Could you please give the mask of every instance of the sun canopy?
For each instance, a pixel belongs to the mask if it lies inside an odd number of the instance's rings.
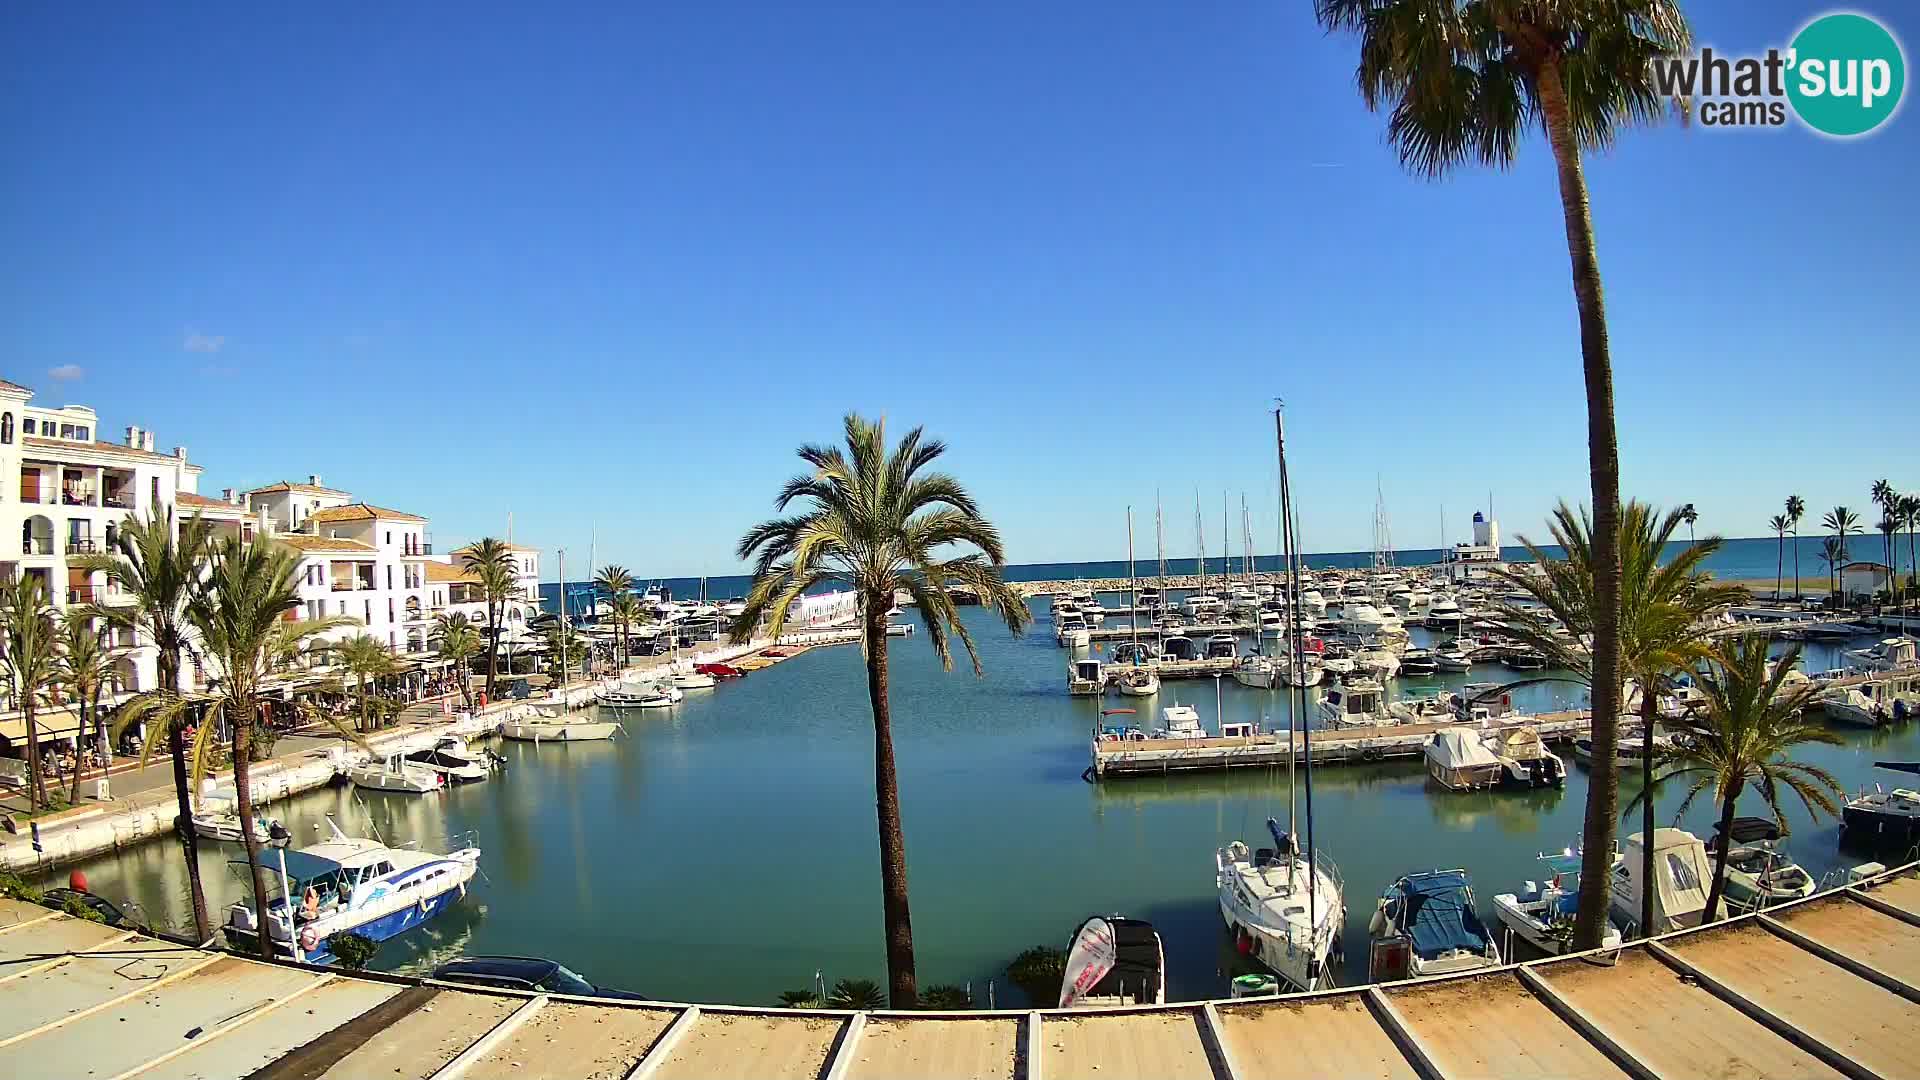
[[[304,882],[336,873],[343,867],[336,861],[295,850],[285,850],[284,855],[287,878]],[[271,876],[277,876],[280,868],[280,853],[262,851],[261,866]],[[229,859],[229,865],[243,867],[249,865],[245,857]]]
[[[1411,939],[1414,952],[1423,959],[1433,959],[1452,949],[1483,954],[1489,941],[1487,933],[1472,905],[1469,883],[1464,871],[1455,870],[1409,875],[1390,893],[1390,898],[1401,907],[1399,923]]]

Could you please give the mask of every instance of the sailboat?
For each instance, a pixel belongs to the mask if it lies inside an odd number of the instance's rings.
[[[1127,512],[1127,535],[1129,578],[1129,604],[1135,614],[1130,624],[1130,654],[1133,659],[1133,666],[1118,678],[1117,683],[1122,695],[1141,697],[1156,695],[1160,688],[1160,681],[1156,671],[1139,663],[1142,652],[1139,640],[1139,599],[1134,557],[1131,509],[1129,505]]]
[[[1267,818],[1266,826],[1275,846],[1251,850],[1238,839],[1216,850],[1216,883],[1221,914],[1238,947],[1296,988],[1313,991],[1334,981],[1328,962],[1339,953],[1340,929],[1345,920],[1344,887],[1335,864],[1315,851],[1312,827],[1312,775],[1311,732],[1303,723],[1306,713],[1304,689],[1298,695],[1289,730],[1289,826],[1283,830],[1276,819]],[[1299,562],[1296,550],[1281,412],[1275,409],[1282,521],[1282,552],[1292,594],[1299,595]],[[1302,741],[1305,805],[1305,850],[1294,827],[1293,744],[1296,733]],[[1296,671],[1304,662],[1299,634],[1289,635],[1290,663]]]

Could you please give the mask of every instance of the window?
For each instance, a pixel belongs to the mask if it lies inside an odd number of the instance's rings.
[[[1699,891],[1703,887],[1693,865],[1670,852],[1665,856],[1670,874],[1676,889],[1686,891]]]
[[[91,436],[90,429],[85,426],[78,426],[75,430],[75,437],[80,440],[85,441],[89,441]]]
[[[151,478],[151,505],[157,509],[160,502],[160,479],[157,475]]]
[[[389,622],[395,621],[395,610],[393,598],[389,597],[387,602],[388,606],[388,616]]]
[[[370,624],[372,620],[371,607],[371,598],[363,600],[364,616],[363,621]]]
[[[386,587],[389,591],[393,588],[392,581],[392,566],[390,565],[386,567]]]
[[[70,424],[61,424],[59,428],[59,437],[69,439],[74,438],[74,426]]]
[[[11,412],[5,412],[0,418],[0,443],[11,444],[14,438],[13,425],[13,417]],[[32,421],[28,421],[29,426]]]
[[[30,417],[23,420],[23,434],[30,435],[35,434],[36,428],[36,421]]]
[[[393,542],[392,537],[392,532],[388,530],[385,534],[385,543],[387,546],[391,546]]]

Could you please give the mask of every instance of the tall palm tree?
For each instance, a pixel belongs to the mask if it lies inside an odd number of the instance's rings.
[[[340,662],[347,672],[356,677],[359,712],[359,731],[369,731],[368,702],[368,679],[391,674],[397,667],[387,645],[367,634],[358,634],[337,642],[333,646]]]
[[[254,820],[250,776],[251,740],[265,702],[261,686],[287,652],[317,634],[355,622],[344,617],[290,620],[284,616],[298,604],[299,554],[264,538],[251,543],[231,534],[212,547],[208,579],[189,604],[186,619],[219,672],[215,688],[203,699],[209,716],[223,716],[230,728],[237,811],[240,821]],[[269,899],[259,858],[260,838],[251,830],[242,830],[250,870],[262,956],[271,959],[273,955],[267,908]]]
[[[1795,541],[1795,562],[1796,600],[1801,594],[1798,537],[1797,528],[1806,513],[1806,504],[1804,499],[1797,495],[1788,495],[1783,508]]]
[[[1685,781],[1688,789],[1677,813],[1684,814],[1698,796],[1711,792],[1720,807],[1719,831],[1714,850],[1715,869],[1703,921],[1714,921],[1724,890],[1729,842],[1738,799],[1749,788],[1762,797],[1773,820],[1785,831],[1788,827],[1781,804],[1786,791],[1796,794],[1811,815],[1838,813],[1833,795],[1845,796],[1836,779],[1822,767],[1792,760],[1793,749],[1807,743],[1841,744],[1841,738],[1805,711],[1819,689],[1809,682],[1790,687],[1784,684],[1798,657],[1798,645],[1776,663],[1768,658],[1769,644],[1764,636],[1750,635],[1716,644],[1698,683],[1704,699],[1674,725],[1682,736],[1660,752],[1659,788],[1673,781]],[[1658,788],[1650,786],[1638,798],[1650,805]]]
[[[109,553],[75,556],[69,562],[91,573],[101,573],[124,593],[124,602],[92,606],[89,611],[109,624],[126,628],[156,648],[157,685],[135,697],[145,703],[136,709],[121,707],[115,727],[116,736],[145,715],[174,717],[169,722],[148,727],[140,763],[144,769],[161,740],[165,740],[172,765],[177,811],[175,826],[187,870],[197,941],[210,940],[213,930],[197,855],[198,839],[192,824],[193,798],[182,726],[188,711],[180,708],[182,661],[186,646],[186,608],[207,574],[210,524],[198,514],[176,524],[171,507],[163,514],[157,509],[145,517],[125,519],[116,531]]]
[[[1896,509],[1908,533],[1909,547],[1909,581],[1920,575],[1920,558],[1916,558],[1916,531],[1920,531],[1920,494],[1905,494],[1900,497]]]
[[[1707,651],[1709,616],[1745,599],[1745,589],[1715,583],[1698,567],[1724,544],[1718,535],[1690,545],[1677,557],[1662,565],[1663,554],[1684,518],[1685,507],[1661,515],[1645,504],[1631,500],[1622,507],[1619,549],[1621,554],[1620,673],[1636,683],[1643,736],[1652,739],[1659,717],[1659,699],[1673,673],[1690,669]],[[1501,613],[1520,639],[1548,656],[1551,663],[1597,692],[1597,676],[1591,653],[1585,646],[1595,624],[1593,522],[1561,503],[1549,521],[1553,539],[1567,554],[1556,560],[1523,536],[1519,538],[1541,572],[1537,575],[1498,571],[1503,578],[1527,592],[1541,608],[1500,605]],[[1583,882],[1607,882],[1614,836],[1611,815],[1603,824],[1588,819],[1583,837]],[[1596,912],[1589,912],[1584,883],[1579,917],[1599,918],[1602,935],[1609,901],[1605,888],[1597,889]],[[1613,769],[1595,769],[1589,786],[1611,786],[1617,805],[1618,775]],[[1612,760],[1612,746],[1600,750],[1601,713],[1595,708],[1595,760]],[[1650,892],[1643,899],[1642,927],[1652,925]],[[1643,787],[1652,782],[1651,758],[1644,758]],[[1646,808],[1645,828],[1653,829],[1651,804]]]
[[[1830,592],[1834,591],[1834,572],[1848,560],[1848,554],[1844,544],[1835,536],[1828,536],[1823,538],[1820,558],[1827,568],[1828,586]]]
[[[1895,577],[1893,537],[1898,528],[1898,521],[1895,513],[1900,495],[1887,479],[1883,478],[1874,482],[1870,488],[1870,500],[1882,510],[1882,520],[1877,529],[1883,533],[1883,556],[1889,569],[1889,596],[1892,597],[1893,581]],[[1886,527],[1889,520],[1893,520],[1894,526],[1891,530]]]
[[[1890,511],[1883,514],[1876,527],[1883,534],[1883,548],[1888,558],[1888,599],[1897,604],[1898,598],[1899,579],[1895,563],[1896,539],[1900,526],[1900,521]]]
[[[1775,601],[1779,601],[1783,585],[1784,567],[1784,540],[1789,524],[1785,514],[1776,514],[1769,521],[1769,527],[1776,531],[1777,541],[1777,557]]]
[[[1846,537],[1849,532],[1858,532],[1860,527],[1857,515],[1845,506],[1841,505],[1828,512],[1822,520],[1822,526],[1835,534],[1837,541],[1837,551],[1840,561],[1837,565],[1838,573],[1838,590],[1842,607],[1846,602],[1844,575],[1845,562],[1850,556],[1846,543]]]
[[[20,574],[0,587],[0,649],[0,681],[21,713],[27,744],[28,787],[30,807],[36,811],[50,803],[42,767],[36,720],[39,704],[57,683],[59,635],[54,608],[49,601],[41,576]]]
[[[80,731],[90,730],[94,724],[94,715],[106,686],[116,677],[115,664],[121,654],[105,645],[98,619],[86,608],[77,606],[64,613],[60,628],[60,648],[56,668],[57,681],[72,693],[80,721]],[[72,773],[68,798],[69,806],[78,802],[81,771],[76,754],[76,766]]]
[[[611,603],[610,612],[616,623],[620,639],[621,660],[619,665],[623,670],[631,655],[631,628],[651,621],[651,615],[638,597],[629,590],[615,596]]]
[[[1679,509],[1678,514],[1681,521],[1685,523],[1689,530],[1689,546],[1694,545],[1694,528],[1699,516],[1694,503],[1686,503]]]
[[[1017,635],[1031,619],[1025,603],[1001,578],[1006,560],[999,532],[981,513],[972,495],[951,475],[926,471],[947,449],[915,427],[890,451],[883,424],[850,413],[844,420],[846,447],[807,445],[797,451],[810,470],[789,480],[774,503],[778,513],[798,503],[802,512],[765,521],[748,532],[738,544],[738,557],[755,560],[752,588],[730,634],[736,644],[748,640],[764,620],[772,637],[780,635],[793,604],[810,589],[829,580],[850,584],[858,599],[875,738],[875,788],[890,998],[894,1008],[912,1007],[916,990],[906,862],[890,716],[887,617],[897,591],[906,590],[922,612],[932,645],[944,668],[952,669],[949,635],[959,637],[977,674],[983,671],[969,630],[961,618],[948,586],[965,585]]]
[[[617,564],[610,564],[596,574],[594,580],[598,592],[603,593],[610,600],[632,589],[633,581],[631,575],[624,567]]]
[[[1326,28],[1355,30],[1361,37],[1357,83],[1369,108],[1392,107],[1386,132],[1406,168],[1436,178],[1467,162],[1507,168],[1536,123],[1544,130],[1556,169],[1579,326],[1586,396],[1590,482],[1593,511],[1595,744],[1611,752],[1619,686],[1620,556],[1616,546],[1620,508],[1618,448],[1608,333],[1582,154],[1610,146],[1624,125],[1659,120],[1666,104],[1654,80],[1652,59],[1688,49],[1692,33],[1676,0],[1616,0],[1602,5],[1576,0],[1456,0],[1442,5],[1418,0],[1316,0],[1316,15]],[[1618,799],[1614,784],[1589,786],[1587,828],[1611,831]],[[1599,946],[1606,912],[1584,902],[1574,938],[1585,947]],[[1587,880],[1605,880],[1605,867]]]
[[[517,592],[517,565],[511,548],[497,538],[487,537],[469,546],[462,553],[464,568],[478,583],[486,606],[488,636],[486,643],[488,667],[485,694],[488,701],[494,701],[500,637],[505,605]]]
[[[442,659],[447,661],[457,676],[464,706],[470,710],[472,705],[469,671],[470,659],[479,653],[482,646],[477,632],[463,613],[439,615],[430,636]]]

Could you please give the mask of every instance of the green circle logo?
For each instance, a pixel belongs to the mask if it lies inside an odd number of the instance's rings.
[[[1878,22],[1853,12],[1824,15],[1805,26],[1793,40],[1789,57],[1788,97],[1797,115],[1812,128],[1829,136],[1852,137],[1872,131],[1894,115],[1903,94],[1905,69],[1904,54],[1896,38]]]

